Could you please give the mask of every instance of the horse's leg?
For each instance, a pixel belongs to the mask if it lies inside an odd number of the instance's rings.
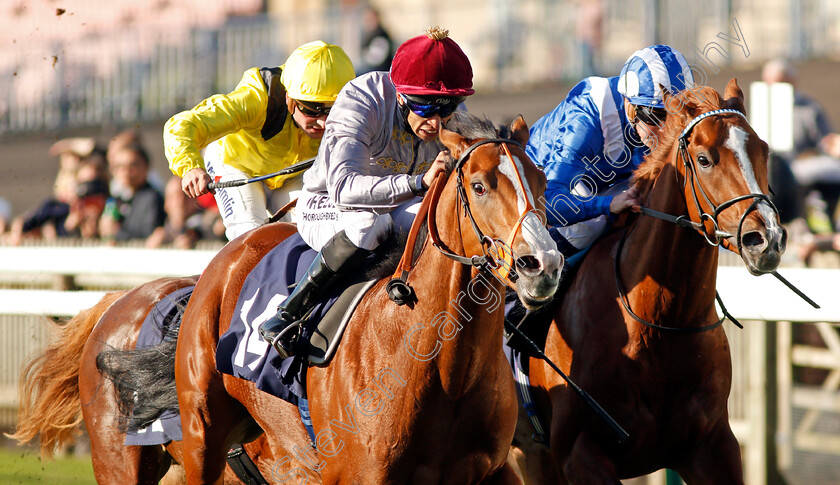
[[[222,483],[229,443],[229,438],[240,410],[226,392],[221,377],[212,364],[212,360],[191,359],[193,366],[176,365],[176,378],[183,433],[182,447],[184,466],[188,484]],[[196,342],[182,342],[178,346],[190,345]]]
[[[230,436],[242,412],[241,406],[227,394],[222,376],[215,368],[215,358],[216,326],[208,322],[208,317],[200,313],[205,309],[218,306],[218,302],[196,301],[194,296],[185,313],[177,347],[175,367],[176,383],[183,433],[181,449],[188,484],[199,484],[222,483]],[[189,312],[197,307],[197,312]]]
[[[687,464],[673,466],[688,485],[701,484],[723,484],[744,485],[744,481],[740,447],[726,420],[722,420],[715,431],[705,440],[697,446],[696,451],[688,456]]]
[[[584,485],[621,485],[614,465],[601,448],[586,432],[582,431],[577,437],[568,456],[563,463],[562,470],[568,483]]]
[[[548,447],[535,441],[532,436],[534,432],[531,422],[524,408],[520,404],[519,415],[514,436],[514,443],[509,450],[508,461],[518,471],[525,485],[532,485],[555,484],[558,480],[554,465]]]

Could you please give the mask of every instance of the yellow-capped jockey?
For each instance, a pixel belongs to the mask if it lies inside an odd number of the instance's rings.
[[[210,182],[243,179],[269,174],[315,156],[324,133],[325,120],[342,87],[355,76],[352,62],[340,47],[315,40],[301,46],[293,52],[282,66],[273,68],[252,68],[246,71],[233,92],[210,96],[192,109],[176,114],[165,124],[164,137],[165,152],[171,171],[182,178],[182,189],[193,198],[206,193]],[[217,189],[215,195],[226,229],[226,236],[230,240],[264,223],[268,215],[266,193],[262,185],[254,183],[238,187]],[[287,203],[302,183],[300,174],[273,177],[263,183],[282,199],[274,201],[279,204]]]

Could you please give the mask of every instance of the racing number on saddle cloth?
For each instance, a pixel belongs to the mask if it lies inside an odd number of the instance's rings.
[[[239,315],[234,317],[239,319],[245,326],[245,336],[238,344],[234,356],[234,366],[242,368],[247,367],[253,372],[268,354],[269,343],[262,339],[258,331],[260,325],[276,314],[278,305],[286,299],[288,295],[274,294],[267,303],[261,303],[260,308],[254,309],[255,302],[261,302],[261,289],[258,288],[253,297],[243,302]],[[257,311],[256,316],[251,317],[253,311]]]
[[[289,375],[289,380],[294,380],[293,358],[282,360],[273,348],[261,338],[257,328],[276,313],[278,305],[287,298],[291,286],[299,280],[313,261],[317,253],[304,242],[297,232],[267,252],[246,277],[238,296],[228,330],[220,337],[216,352],[216,367],[221,372],[249,380],[257,384],[257,388],[286,399],[290,393],[303,397],[303,388],[285,388],[290,382],[279,382],[275,370],[279,372],[282,379]],[[322,306],[315,310],[312,317],[320,320]]]

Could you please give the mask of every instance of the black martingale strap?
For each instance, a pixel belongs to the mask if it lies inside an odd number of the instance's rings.
[[[227,463],[234,472],[241,482],[247,485],[268,485],[269,483],[262,475],[254,463],[245,451],[241,444],[235,444],[229,451],[227,455]]]

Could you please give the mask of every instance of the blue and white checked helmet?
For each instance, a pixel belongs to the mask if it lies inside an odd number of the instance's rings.
[[[665,108],[660,84],[670,92],[675,93],[694,86],[694,82],[692,72],[684,56],[678,51],[666,45],[655,45],[638,50],[632,54],[623,67],[619,76],[618,91],[629,100],[631,104],[647,106],[657,108]]]

